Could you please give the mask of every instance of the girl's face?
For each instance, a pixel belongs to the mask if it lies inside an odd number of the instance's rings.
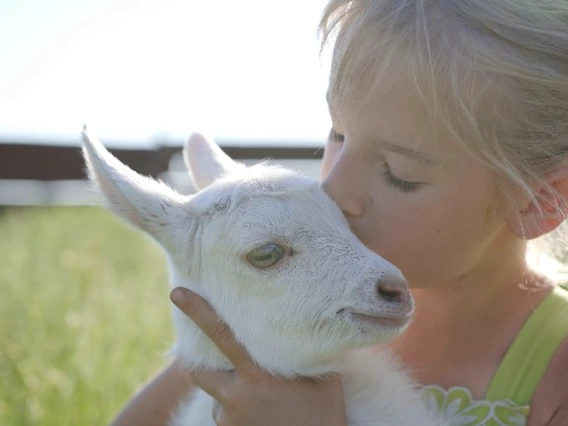
[[[467,277],[484,277],[503,264],[504,256],[512,256],[519,242],[508,229],[504,206],[497,202],[491,173],[455,142],[439,123],[428,117],[428,112],[411,89],[409,83],[400,80],[364,104],[357,102],[355,95],[342,101],[331,111],[333,126],[324,155],[322,173],[322,185],[344,212],[354,232],[365,245],[399,267],[413,288],[448,284]]]

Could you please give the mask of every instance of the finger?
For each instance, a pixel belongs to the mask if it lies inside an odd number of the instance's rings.
[[[208,303],[203,298],[187,289],[180,287],[176,287],[170,294],[170,298],[175,305],[193,320],[202,331],[208,336],[235,367],[242,373],[246,371],[255,371],[257,368],[244,347],[236,341],[231,330],[225,322],[220,319],[218,315]]]
[[[193,383],[218,401],[224,402],[226,398],[227,393],[234,381],[234,373],[230,371],[214,370],[197,369],[189,371],[189,375]]]

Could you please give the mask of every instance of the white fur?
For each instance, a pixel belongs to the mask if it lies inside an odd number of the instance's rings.
[[[183,156],[192,170],[195,185],[202,190],[191,196],[182,196],[162,183],[139,175],[121,163],[84,130],[83,148],[89,174],[109,208],[133,226],[155,239],[164,249],[168,261],[171,287],[183,286],[203,296],[230,326],[234,334],[257,363],[272,374],[284,377],[317,376],[335,372],[342,374],[349,425],[414,426],[445,425],[443,421],[427,412],[411,379],[388,354],[371,347],[389,341],[404,331],[405,325],[394,326],[379,322],[357,321],[351,314],[355,312],[377,317],[397,318],[410,315],[414,304],[406,291],[396,303],[378,293],[377,284],[405,290],[406,282],[397,268],[367,248],[355,237],[338,207],[314,180],[276,166],[260,165],[247,168],[234,162],[211,140],[199,135],[191,136]],[[190,368],[232,369],[230,362],[187,316],[174,307],[173,318],[178,338],[172,352]],[[172,426],[213,426],[211,397],[200,390],[173,414]],[[247,262],[247,253],[268,243],[276,243],[286,248],[286,255],[272,267],[261,269]]]

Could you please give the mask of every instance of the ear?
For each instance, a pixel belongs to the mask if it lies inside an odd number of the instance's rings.
[[[546,177],[546,181],[548,185],[539,185],[536,189],[537,195],[536,199],[530,200],[510,217],[508,224],[510,229],[517,237],[527,240],[537,238],[554,230],[568,217],[568,166],[557,169]]]
[[[185,163],[189,170],[195,187],[199,190],[206,187],[219,178],[225,175],[242,169],[246,167],[242,164],[236,162],[223,152],[219,146],[211,138],[199,133],[194,133],[189,138],[184,148],[183,155]]]
[[[151,178],[140,175],[122,163],[105,149],[101,142],[88,133],[85,126],[82,133],[83,153],[86,162],[89,179],[109,209],[131,225],[151,236],[166,248],[175,249],[177,239],[187,230],[191,220],[191,216],[187,208],[188,198],[181,195],[166,185]]]

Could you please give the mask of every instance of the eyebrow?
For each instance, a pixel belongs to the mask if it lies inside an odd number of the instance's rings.
[[[430,159],[424,154],[420,152],[403,147],[399,145],[395,144],[382,140],[378,142],[387,150],[399,154],[403,155],[421,164],[428,165],[437,165],[438,163]],[[328,89],[325,96],[327,104],[330,108],[330,103],[331,99],[330,90]]]
[[[399,145],[384,141],[385,140],[380,140],[378,143],[385,149],[392,152],[403,155],[421,164],[428,165],[434,165],[438,164],[438,163],[430,159],[424,154],[420,152],[407,148],[403,147]]]

